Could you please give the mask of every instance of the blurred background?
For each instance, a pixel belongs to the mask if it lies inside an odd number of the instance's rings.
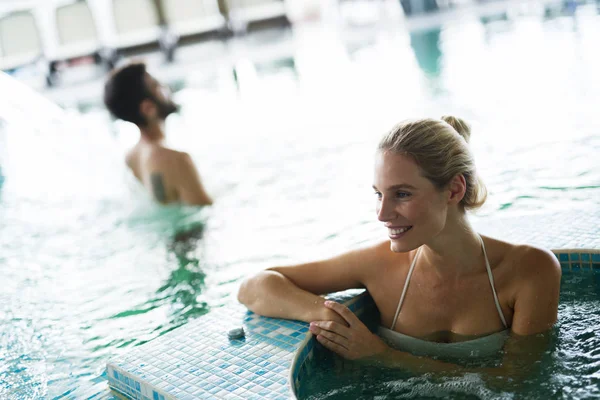
[[[490,193],[487,204],[472,218],[475,223],[489,218],[583,208],[600,209],[600,120],[596,117],[600,98],[600,1],[526,0],[284,0],[120,0],[58,1],[0,0],[0,137],[0,398],[112,398],[103,373],[110,358],[234,301],[237,288],[244,276],[266,267],[327,257],[386,237],[375,216],[372,188],[373,155],[378,139],[401,119],[455,114],[473,124],[471,146],[480,172]],[[182,110],[167,120],[167,141],[173,147],[191,153],[216,205],[205,209],[154,205],[124,165],[124,154],[139,138],[136,126],[112,119],[102,104],[102,86],[110,69],[131,59],[145,60],[152,74],[172,88]]]

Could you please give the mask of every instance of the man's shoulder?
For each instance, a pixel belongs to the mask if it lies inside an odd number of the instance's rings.
[[[161,164],[164,163],[170,165],[182,163],[187,161],[190,157],[188,153],[170,148],[161,146],[156,146],[151,149],[149,156],[151,160]]]
[[[169,177],[170,181],[174,184],[187,180],[190,172],[195,170],[194,162],[188,153],[164,147],[154,149],[149,156],[148,160],[145,164],[145,168],[162,173]]]

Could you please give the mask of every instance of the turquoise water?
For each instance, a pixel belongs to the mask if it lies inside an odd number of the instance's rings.
[[[523,359],[528,358],[525,354],[533,354],[534,363],[523,363],[512,368],[510,375],[476,371],[478,367],[492,368],[500,363],[502,355],[475,361],[455,360],[445,360],[470,368],[471,371],[453,376],[444,376],[440,374],[413,374],[400,370],[393,370],[362,366],[351,362],[337,363],[343,367],[318,368],[332,365],[332,356],[323,350],[321,355],[316,355],[315,372],[306,378],[306,396],[300,398],[305,400],[378,399],[434,399],[439,398],[466,399],[597,399],[600,395],[600,338],[597,333],[600,322],[600,270],[589,271],[565,272],[562,280],[558,322],[552,332],[548,333],[546,338],[533,338],[521,346],[525,348]],[[544,343],[539,354],[530,351],[539,339]]]
[[[596,49],[600,36],[600,20],[596,6],[582,7],[576,16],[545,17],[538,9],[516,9],[507,15],[485,20],[468,13],[433,30],[409,32],[388,22],[381,27],[327,28],[308,26],[288,31],[256,35],[214,48],[215,60],[164,76],[177,89],[175,95],[183,111],[166,121],[171,144],[192,153],[216,203],[210,210],[154,206],[123,167],[123,152],[136,140],[135,129],[112,121],[98,103],[71,101],[58,111],[25,91],[7,90],[0,102],[0,271],[0,398],[110,398],[103,372],[107,360],[233,301],[241,278],[267,266],[325,257],[385,236],[375,217],[371,186],[372,156],[378,137],[395,122],[407,117],[455,114],[473,122],[472,148],[491,195],[480,215],[499,215],[600,206],[600,169],[595,156],[600,150],[600,121],[595,117],[600,99],[600,56]]]

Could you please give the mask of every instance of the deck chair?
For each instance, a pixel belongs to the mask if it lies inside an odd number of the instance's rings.
[[[226,20],[220,13],[217,0],[160,0],[169,29],[179,36],[183,37],[223,29],[226,25]]]
[[[0,18],[0,69],[9,71],[35,62],[43,56],[43,51],[38,29],[35,18],[30,11],[18,11],[4,16]]]
[[[53,59],[65,60],[97,54],[101,50],[102,46],[99,40],[95,22],[87,2],[83,1],[79,1],[58,7],[55,14],[58,43],[58,47],[55,54],[51,55]]]
[[[117,39],[116,46],[119,49],[123,49],[155,43],[159,42],[161,37],[161,30],[159,17],[154,0],[113,0],[112,2]]]
[[[64,62],[68,62],[79,58],[93,56],[95,64],[103,64],[107,70],[111,70],[114,66],[116,61],[114,52],[102,45],[99,38],[95,21],[87,1],[76,0],[64,5],[58,6],[55,10],[55,24],[57,37],[57,47],[48,55],[49,61],[49,68],[47,78],[47,82],[48,86],[53,86],[59,77],[59,72],[56,66]]]
[[[228,9],[230,21],[235,25],[246,25],[253,22],[278,18],[287,18],[285,5],[283,0],[227,0]]]

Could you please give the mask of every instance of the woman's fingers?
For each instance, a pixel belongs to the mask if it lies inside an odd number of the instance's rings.
[[[319,334],[316,338],[323,346],[332,351],[340,355],[345,358],[348,358],[348,349],[347,349],[339,344],[329,339],[325,336],[321,334]]]
[[[347,339],[351,339],[351,329],[335,321],[315,321],[310,324],[311,328],[316,327],[328,331],[333,332]]]
[[[315,325],[311,324],[310,331],[318,337],[319,336],[325,337],[327,339],[331,342],[335,343],[339,345],[345,349],[348,350],[350,346],[350,343],[348,339],[336,333],[326,330],[320,328]]]
[[[350,326],[356,325],[358,323],[362,324],[362,323],[355,314],[351,311],[345,306],[339,303],[331,301],[325,301],[324,304],[327,307],[335,311],[347,321]]]

